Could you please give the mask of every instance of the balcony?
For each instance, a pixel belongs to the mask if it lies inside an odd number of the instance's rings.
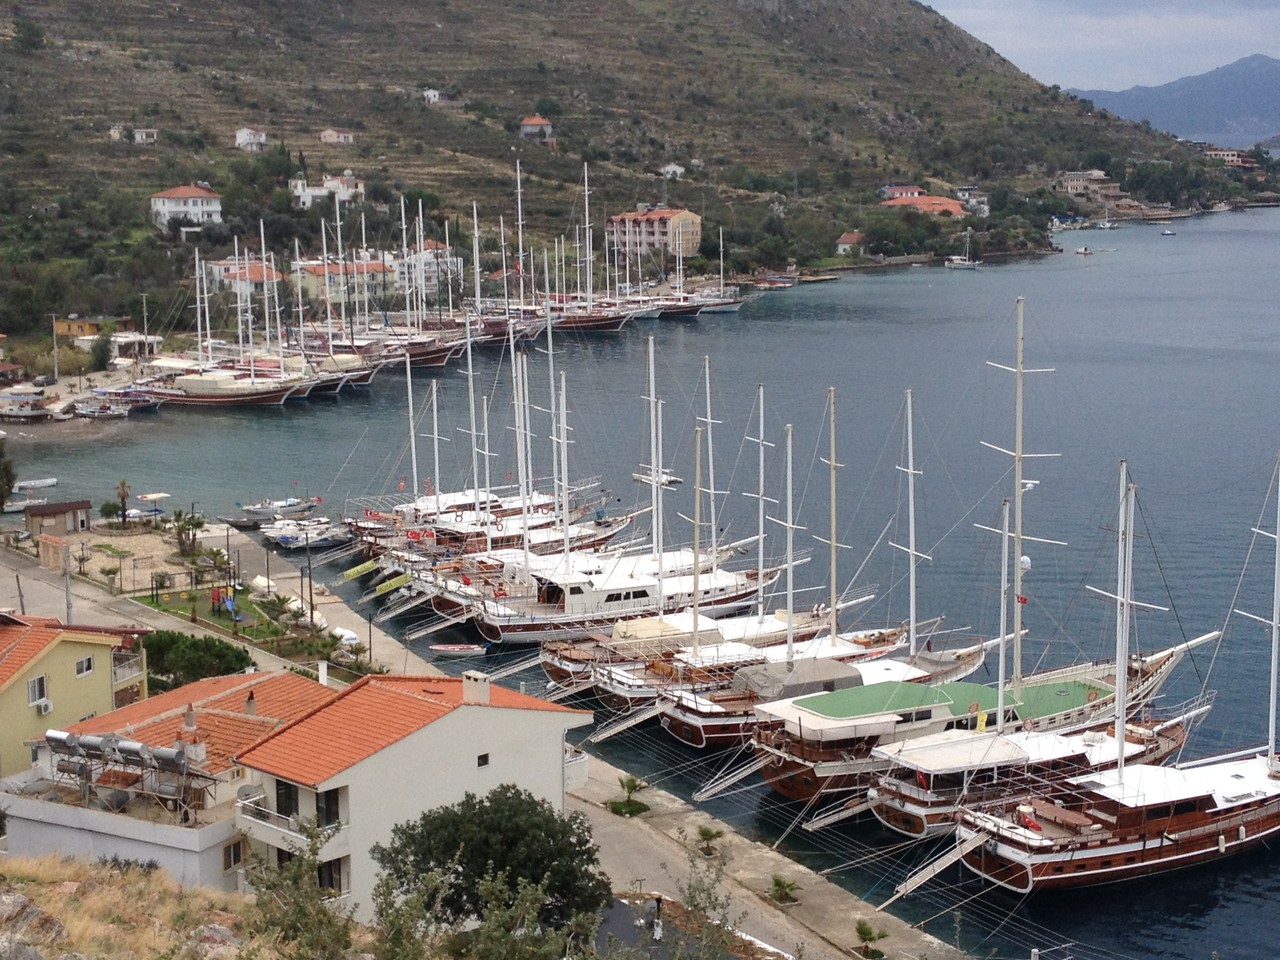
[[[143,672],[143,659],[141,654],[127,655],[113,655],[112,662],[112,680],[113,686],[118,686],[140,677]]]
[[[285,817],[263,805],[263,796],[238,801],[235,805],[235,826],[253,841],[278,849],[291,850],[306,849],[308,842],[306,831],[308,819],[296,815]],[[350,836],[349,825],[343,821],[321,827],[321,833],[326,837],[318,852],[319,860],[325,861],[350,855]]]

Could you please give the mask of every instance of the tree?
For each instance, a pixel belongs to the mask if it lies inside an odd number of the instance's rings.
[[[106,322],[93,341],[89,353],[92,371],[102,371],[108,369],[113,358],[113,344],[112,339],[115,332],[115,322]]]
[[[31,53],[43,48],[45,44],[45,37],[43,29],[39,24],[29,18],[17,18],[14,22],[14,41],[19,50],[24,53]]]
[[[162,691],[175,688],[200,679],[242,672],[253,664],[252,657],[243,648],[211,636],[195,636],[175,631],[159,630],[146,635],[142,642],[147,655],[148,685],[154,691]]]
[[[127,526],[127,502],[131,493],[131,488],[127,481],[122,479],[119,483],[116,490],[116,496],[119,501],[120,507],[119,515],[123,523]]]
[[[254,927],[262,933],[274,935],[277,941],[273,955],[289,960],[343,960],[348,954],[352,941],[352,921],[350,912],[335,908],[326,901],[332,894],[321,885],[319,851],[330,836],[311,822],[302,826],[307,846],[291,850],[293,855],[277,866],[257,859],[251,864],[251,882],[256,891],[255,908],[251,919]]]
[[[599,873],[597,851],[586,819],[580,815],[560,816],[549,803],[513,785],[501,785],[484,798],[468,793],[459,803],[424,813],[419,820],[395,825],[389,844],[375,846],[371,854],[380,867],[394,878],[399,890],[409,890],[417,878],[453,864],[457,883],[441,895],[439,906],[441,919],[449,922],[478,917],[484,908],[481,883],[487,878],[497,879],[506,887],[508,904],[514,903],[522,881],[543,886],[545,899],[538,912],[542,921],[558,928],[570,922],[576,914],[599,912],[611,899],[609,880]]]
[[[705,856],[712,856],[715,851],[714,842],[723,837],[725,831],[705,825],[698,826],[698,836],[699,848]]]
[[[8,455],[4,439],[0,437],[0,503],[7,502],[12,494],[16,480],[16,468],[12,460]]]
[[[171,521],[176,538],[180,556],[191,556],[195,554],[196,548],[197,531],[204,528],[205,523],[204,518],[197,513],[189,513],[179,508],[174,511]]]

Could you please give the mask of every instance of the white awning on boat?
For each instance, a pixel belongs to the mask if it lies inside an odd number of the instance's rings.
[[[155,501],[170,497],[170,494],[162,492],[157,492],[153,493],[140,494],[136,499],[143,502],[148,502]]]

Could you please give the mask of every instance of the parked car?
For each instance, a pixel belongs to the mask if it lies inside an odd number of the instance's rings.
[[[49,375],[39,375],[32,379],[32,384],[37,387],[46,387],[56,385],[56,381],[55,378]]]

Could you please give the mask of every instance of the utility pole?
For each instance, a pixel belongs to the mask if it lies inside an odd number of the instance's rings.
[[[64,623],[68,624],[72,623],[72,604],[70,558],[70,543],[64,543],[62,547],[62,557],[64,568],[64,585],[65,595],[66,617]]]
[[[20,575],[15,573],[15,577],[20,613],[25,616],[25,599],[23,593]]]
[[[53,338],[53,376],[55,383],[58,379],[58,347],[56,331],[56,314],[51,314]]]

